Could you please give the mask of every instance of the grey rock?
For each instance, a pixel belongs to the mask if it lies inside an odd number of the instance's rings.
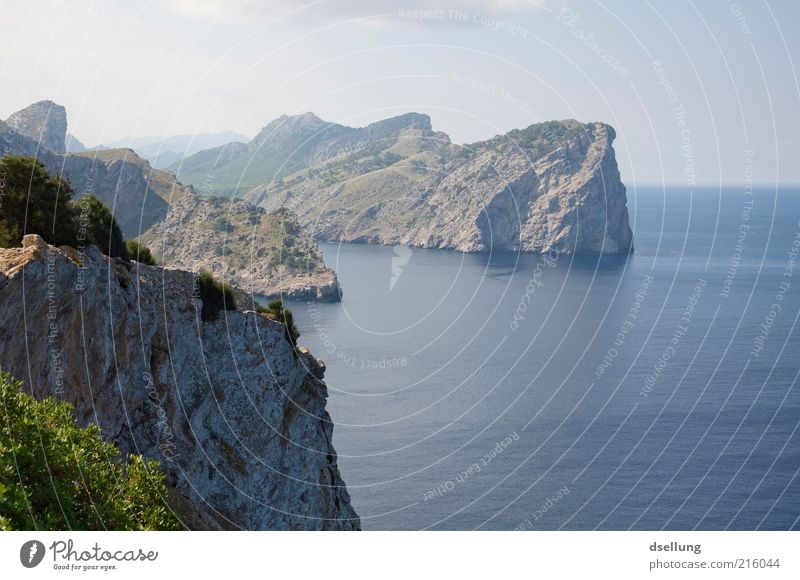
[[[152,227],[139,238],[155,255],[160,264],[196,272],[205,270],[237,287],[269,299],[280,297],[289,300],[334,302],[341,300],[342,291],[335,272],[325,265],[316,240],[299,226],[293,214],[283,211],[272,213],[241,200],[203,197],[191,194],[173,201],[165,218]]]
[[[191,192],[190,188],[179,183],[173,174],[152,168],[149,163],[130,149],[94,150],[68,154],[56,153],[40,144],[36,139],[22,133],[8,124],[0,121],[0,156],[17,155],[37,157],[52,175],[57,175],[68,180],[73,188],[75,199],[92,193],[111,209],[126,238],[136,237],[166,216],[170,201]],[[34,104],[24,111],[36,108]]]
[[[67,117],[65,108],[48,100],[44,100],[33,104],[13,114],[6,120],[6,124],[22,134],[36,141],[42,146],[53,152],[60,153],[65,153],[65,140],[67,129]]]
[[[66,152],[71,153],[77,153],[85,151],[87,149],[85,145],[76,137],[70,133],[66,133],[65,146]]]
[[[79,424],[99,423],[104,438],[117,444],[124,453],[139,453],[160,460],[173,495],[172,499],[187,527],[199,529],[358,529],[360,524],[337,466],[336,454],[331,444],[332,424],[326,408],[327,387],[322,380],[325,365],[304,349],[292,350],[281,325],[249,309],[253,298],[238,290],[236,311],[222,311],[216,321],[201,322],[192,273],[126,263],[103,256],[92,246],[81,250],[48,246],[37,236],[26,236],[22,248],[0,250],[0,367],[23,380],[36,398],[55,396],[73,403]]]
[[[411,245],[471,252],[504,251],[584,253],[627,253],[634,249],[626,206],[626,190],[620,179],[612,145],[615,134],[610,126],[600,123],[581,123],[571,120],[542,123],[462,147],[454,145],[446,134],[433,131],[429,116],[410,113],[357,129],[327,122],[309,114],[280,118],[266,126],[251,143],[239,147],[201,152],[182,161],[179,176],[190,184],[211,183],[214,194],[237,195],[271,210],[282,206],[293,210],[304,227],[311,228],[319,240]]]

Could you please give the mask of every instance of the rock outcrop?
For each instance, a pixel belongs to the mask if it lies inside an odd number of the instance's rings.
[[[173,174],[152,168],[149,163],[130,149],[96,150],[64,154],[66,127],[66,116],[62,106],[44,100],[12,115],[7,122],[0,122],[0,156],[17,155],[37,157],[51,174],[66,178],[75,190],[74,197],[78,198],[84,195],[94,194],[112,210],[126,238],[136,237],[166,216],[169,201],[191,192],[190,188],[179,183]],[[43,137],[41,141],[34,135],[38,130],[46,135],[57,132],[57,136]],[[61,149],[51,149],[59,144]],[[24,133],[22,127],[28,127]]]
[[[67,128],[67,115],[64,107],[48,100],[44,100],[33,104],[11,115],[5,122],[9,126],[21,134],[29,137],[50,151],[58,153],[66,152],[65,143]]]
[[[280,324],[254,312],[252,298],[238,291],[236,311],[221,311],[217,320],[204,322],[200,316],[200,302],[195,295],[193,274],[108,259],[91,246],[82,251],[48,246],[37,236],[25,236],[22,248],[0,249],[0,367],[22,379],[35,397],[55,396],[72,402],[80,424],[99,423],[104,437],[118,445],[123,452],[137,452],[161,461],[174,496],[172,500],[188,527],[200,529],[356,529],[360,526],[337,466],[336,454],[331,444],[332,424],[325,407],[327,392],[323,379],[324,365],[305,350],[293,351]]]
[[[615,130],[602,123],[581,123],[572,120],[541,123],[484,141],[459,147],[451,143],[447,134],[433,131],[428,115],[410,113],[357,129],[326,122],[308,113],[292,117],[284,116],[266,126],[250,144],[203,152],[183,160],[177,170],[187,183],[212,183],[215,194],[239,196],[269,209],[288,207],[298,215],[301,225],[312,228],[318,239],[329,241],[368,242],[451,249],[467,252],[506,251],[582,253],[628,253],[634,248],[628,219],[625,188],[621,181],[612,146]]]
[[[279,297],[290,300],[340,301],[341,291],[335,272],[325,266],[315,239],[294,224],[290,234],[281,226],[287,224],[286,218],[272,219],[263,208],[254,207],[243,201],[224,204],[195,196],[193,189],[178,182],[174,174],[154,168],[133,149],[98,149],[65,154],[57,154],[0,120],[0,156],[15,155],[35,156],[43,162],[50,173],[64,177],[70,182],[76,199],[93,193],[112,211],[126,239],[141,238],[156,249],[160,264],[194,271],[207,270],[250,292],[269,298]],[[194,136],[181,136],[163,141],[187,147],[196,147],[195,141],[211,143],[240,137],[232,132]],[[220,220],[226,220],[221,235]],[[20,112],[11,117],[26,117]],[[36,105],[24,110],[37,110]]]
[[[316,240],[299,226],[293,214],[284,210],[270,212],[240,200],[186,195],[173,201],[165,218],[157,223],[139,239],[153,251],[159,264],[196,272],[207,270],[215,276],[249,292],[270,298],[309,301],[340,301],[342,292],[335,272],[325,265]]]
[[[93,193],[111,209],[126,239],[134,238],[165,218],[171,201],[192,193],[192,189],[179,183],[172,174],[153,168],[132,149],[114,149],[108,150],[88,151],[67,155],[60,159],[64,169],[59,172],[68,179],[74,189],[76,198]]]
[[[520,250],[526,252],[545,252],[606,254],[627,253],[633,249],[632,233],[628,221],[625,187],[621,182],[611,143],[616,135],[609,125],[596,123],[581,127],[554,150],[538,158],[527,148],[510,140],[493,147],[475,147],[476,153],[471,159],[447,170],[446,174],[427,195],[420,197],[417,203],[425,203],[429,218],[379,240],[384,243],[402,243],[424,247],[449,248],[465,252],[483,252],[491,250]],[[360,235],[357,230],[346,236]]]
[[[86,146],[76,137],[70,133],[66,133],[65,146],[66,152],[71,153],[77,153],[82,152],[87,150]]]

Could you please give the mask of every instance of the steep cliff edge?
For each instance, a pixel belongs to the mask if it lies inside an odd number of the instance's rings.
[[[424,219],[419,219],[406,231],[391,235],[382,243],[404,243],[425,247],[448,248],[466,252],[480,252],[492,250],[520,250],[526,252],[546,252],[606,254],[627,253],[633,250],[632,232],[629,226],[625,188],[621,181],[612,146],[615,135],[613,128],[601,123],[583,125],[567,121],[564,133],[555,137],[541,136],[552,142],[544,154],[535,139],[521,131],[494,142],[471,145],[467,162],[458,160],[446,168],[446,175],[418,200],[425,208]],[[359,235],[358,231],[346,235]]]
[[[285,337],[283,326],[249,309],[254,305],[249,295],[237,292],[237,311],[222,311],[216,321],[202,322],[192,273],[113,261],[90,246],[84,251],[49,246],[36,236],[26,236],[22,248],[0,249],[0,367],[24,380],[35,397],[57,396],[73,403],[80,423],[98,422],[104,437],[116,443],[123,452],[137,452],[161,461],[174,495],[174,502],[188,527],[203,529],[356,529],[360,526],[337,466],[336,454],[331,444],[332,424],[325,408],[327,389],[322,380],[325,365],[303,350],[295,354]]]

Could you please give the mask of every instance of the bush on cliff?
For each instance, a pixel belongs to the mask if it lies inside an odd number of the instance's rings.
[[[133,455],[124,460],[114,445],[102,441],[99,426],[78,427],[73,416],[73,407],[68,403],[51,398],[39,401],[22,392],[22,384],[0,371],[0,530],[177,530],[183,527],[167,502],[167,491],[158,462]]]
[[[127,248],[121,230],[111,212],[95,195],[89,195],[71,202],[72,209],[75,216],[74,220],[77,237],[79,241],[96,245],[103,253],[111,257],[118,257],[129,261]]]
[[[9,156],[0,160],[0,247],[19,247],[25,234],[37,234],[53,245],[77,245],[77,240],[73,220],[73,209],[70,203],[72,190],[68,182],[58,177],[50,176],[41,162],[33,157]]]
[[[203,321],[210,321],[215,320],[222,309],[231,310],[236,309],[233,291],[230,285],[226,283],[216,281],[213,277],[210,272],[204,271],[196,277],[196,289],[198,297],[202,300],[202,307],[201,316]]]
[[[281,299],[276,299],[267,306],[258,306],[257,311],[284,325],[285,331],[285,335],[292,347],[296,347],[300,333],[295,324],[293,318],[293,314],[289,309],[285,307]]]
[[[142,264],[153,266],[158,265],[149,248],[136,240],[128,240],[126,243],[127,252],[130,259],[134,260]]]

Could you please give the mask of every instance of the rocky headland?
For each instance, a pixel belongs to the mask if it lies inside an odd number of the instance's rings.
[[[192,273],[109,259],[92,246],[82,249],[49,246],[37,235],[28,235],[20,248],[0,249],[0,367],[23,380],[36,398],[56,397],[74,404],[79,424],[98,423],[104,438],[115,443],[125,453],[138,453],[160,460],[172,493],[171,502],[187,527],[194,529],[274,529],[291,530],[358,529],[360,524],[337,466],[337,457],[331,443],[332,423],[326,409],[327,388],[323,380],[324,364],[304,349],[293,349],[281,324],[258,312],[252,296],[237,290],[235,310],[222,310],[215,320],[203,320]]]
[[[209,183],[216,195],[239,196],[267,209],[290,208],[319,240],[409,245],[472,252],[505,251],[611,254],[632,252],[633,243],[626,205],[626,191],[619,174],[612,144],[615,137],[614,129],[604,123],[582,123],[572,120],[543,122],[480,142],[458,146],[445,134],[433,130],[429,116],[412,112],[356,129],[324,121],[310,113],[276,119],[247,144],[237,143],[195,154],[172,167],[182,181],[194,184]]]
[[[269,298],[280,298],[292,300],[336,302],[341,300],[342,292],[335,272],[325,265],[316,240],[300,227],[293,213],[282,209],[270,212],[241,200],[198,196],[192,194],[173,201],[166,217],[151,228],[140,238],[151,250],[161,265],[197,272],[205,270],[243,290]]]

